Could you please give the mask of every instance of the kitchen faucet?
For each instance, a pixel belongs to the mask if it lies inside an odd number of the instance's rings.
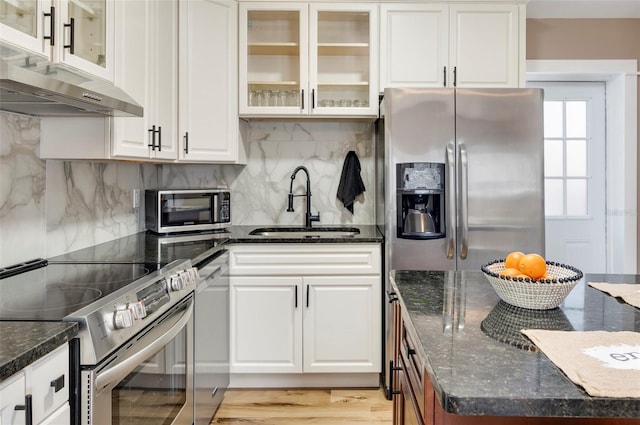
[[[290,191],[288,195],[288,205],[287,212],[294,212],[293,204],[293,200],[294,196],[304,196],[307,198],[306,203],[305,226],[309,228],[312,226],[312,222],[320,222],[320,214],[314,215],[311,214],[311,199],[310,180],[309,173],[306,167],[302,166],[298,166],[294,171],[291,176]],[[303,195],[293,195],[293,183],[295,179],[297,174],[300,170],[304,171],[306,175],[306,193]]]

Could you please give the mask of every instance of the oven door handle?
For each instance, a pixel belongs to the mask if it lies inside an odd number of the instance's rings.
[[[193,299],[191,299],[187,308],[180,316],[177,321],[164,321],[134,344],[144,346],[143,348],[107,369],[98,373],[94,380],[96,391],[100,392],[112,385],[116,385],[145,360],[152,356],[179,334],[185,327],[193,314]]]

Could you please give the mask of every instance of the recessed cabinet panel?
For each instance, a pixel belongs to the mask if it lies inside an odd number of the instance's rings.
[[[382,92],[386,87],[444,87],[445,68],[448,64],[449,26],[449,6],[442,4],[382,4],[381,12],[380,44],[381,48],[380,71],[380,87]]]
[[[302,279],[291,277],[273,277],[269,278],[249,277],[230,277],[231,290],[231,373],[260,372],[267,373],[302,372],[302,349],[299,343],[302,337],[301,307],[300,302]]]
[[[309,292],[303,315],[304,331],[304,372],[340,372],[348,369],[352,372],[380,372],[380,337],[379,332],[381,324],[379,311],[380,301],[380,276],[338,276],[334,277],[304,277],[305,290]]]
[[[451,16],[451,64],[456,68],[456,87],[517,87],[519,80],[519,37],[518,26],[519,6],[513,5],[451,5]]]
[[[180,98],[179,107],[179,139],[180,145],[179,156],[180,162],[225,162],[232,163],[239,160],[239,133],[237,109],[237,4],[236,0],[184,0],[180,2],[179,89]]]

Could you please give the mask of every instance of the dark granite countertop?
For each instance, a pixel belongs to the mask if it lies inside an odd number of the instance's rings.
[[[416,349],[423,358],[438,398],[445,411],[461,415],[589,417],[640,417],[640,398],[608,398],[592,397],[570,381],[552,362],[518,333],[521,328],[556,329],[583,331],[597,330],[616,331],[640,331],[640,309],[635,308],[586,285],[590,281],[617,283],[640,283],[640,275],[588,275],[577,284],[558,309],[542,311],[528,310],[511,306],[501,301],[483,274],[478,272],[391,271],[392,282],[402,304],[404,317],[412,326],[422,345]]]
[[[78,329],[78,323],[60,322],[33,322],[11,321],[0,321],[0,381],[4,380],[40,358],[64,344],[76,336]]]

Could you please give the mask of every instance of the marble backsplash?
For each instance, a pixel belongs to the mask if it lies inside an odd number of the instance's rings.
[[[128,162],[104,162],[40,160],[39,155],[40,126],[37,118],[0,112],[0,267],[39,257],[46,258],[144,230],[144,207],[133,208],[133,191],[148,188],[200,188],[226,186],[232,191],[232,222],[237,225],[304,224],[305,199],[297,197],[294,201],[295,213],[286,212],[291,173],[299,164],[309,168],[312,193],[312,213],[320,212],[320,224],[374,224],[375,220],[374,124],[370,122],[275,122],[267,121],[241,122],[246,133],[247,165],[157,165]],[[345,156],[351,149],[358,154],[362,168],[361,175],[367,190],[356,203],[353,215],[344,208],[336,195]],[[294,193],[303,195],[306,183],[304,173],[299,173],[294,183]]]

